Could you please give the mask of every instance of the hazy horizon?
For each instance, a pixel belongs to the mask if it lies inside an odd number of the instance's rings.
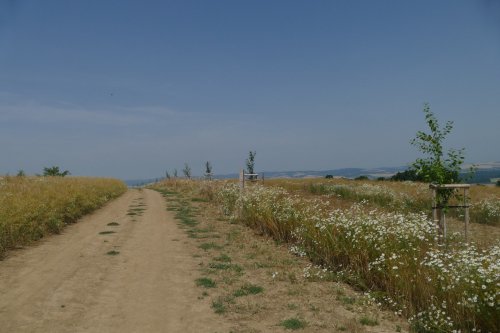
[[[426,130],[422,104],[428,102],[442,125],[448,120],[454,121],[454,128],[446,141],[447,148],[465,148],[466,163],[499,161],[500,121],[500,3],[491,1],[338,1],[210,1],[55,1],[41,2],[27,0],[0,2],[0,174],[14,174],[21,169],[30,174],[41,173],[44,167],[56,165],[74,175],[109,176],[125,179],[155,178],[177,169],[181,175],[184,163],[189,163],[194,175],[202,175],[205,161],[211,161],[216,174],[234,173],[242,168],[250,150],[257,151],[256,166],[260,171],[328,170],[351,167],[370,168],[408,165],[421,155],[409,142],[418,130]]]

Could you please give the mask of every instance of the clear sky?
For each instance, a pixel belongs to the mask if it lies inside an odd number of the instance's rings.
[[[256,171],[319,170],[347,167],[401,166],[412,162],[420,154],[408,143],[418,130],[427,128],[422,114],[423,102],[428,102],[440,121],[454,120],[455,126],[447,142],[450,147],[466,149],[467,162],[500,161],[500,2],[492,0],[386,1],[237,1],[150,1],[102,0],[58,1],[0,0],[0,174],[24,169],[29,174],[40,173],[44,166],[57,165],[75,175],[108,176],[130,179],[163,176],[166,170],[180,169],[186,161],[196,174],[201,174],[205,160],[211,160],[215,173],[234,173],[243,167],[249,150],[257,150]]]

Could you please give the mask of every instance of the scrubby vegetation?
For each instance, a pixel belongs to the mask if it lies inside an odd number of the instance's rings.
[[[425,212],[411,212],[415,207],[403,212],[398,207],[408,200],[403,196],[365,185],[369,198],[355,197],[352,206],[336,207],[325,197],[310,196],[305,192],[291,192],[279,187],[248,186],[243,193],[235,184],[220,182],[197,182],[188,186],[198,186],[199,193],[219,206],[222,213],[230,217],[232,221],[242,223],[289,245],[290,250],[299,256],[307,256],[317,268],[318,276],[331,275],[348,282],[367,293],[374,303],[384,306],[407,318],[416,332],[484,331],[499,332],[500,294],[498,288],[500,273],[500,244],[480,249],[472,243],[467,244],[457,235],[452,235],[444,243],[439,241],[438,231]],[[385,209],[377,209],[365,201],[381,196],[379,204]]]
[[[76,221],[79,217],[92,211],[101,206],[108,201],[120,195],[126,191],[126,186],[122,181],[110,179],[54,177],[0,177],[0,257],[4,254],[7,249],[25,245],[50,233],[59,233],[65,225]]]
[[[318,196],[322,196],[331,200],[339,199],[344,203],[353,203],[363,201],[370,207],[383,210],[403,212],[407,213],[411,212],[415,213],[426,212],[430,217],[431,195],[428,184],[408,181],[402,182],[390,182],[366,181],[360,182],[336,179],[327,181],[315,180],[276,181],[270,180],[266,183],[286,188],[294,192],[298,191],[304,194],[308,193]],[[470,220],[474,223],[486,224],[500,226],[500,191],[496,187],[472,186],[470,190]],[[463,211],[451,209],[447,213],[450,217],[461,218]],[[452,204],[456,199],[452,198]]]

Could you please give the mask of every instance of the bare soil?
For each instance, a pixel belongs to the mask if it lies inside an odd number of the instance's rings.
[[[0,262],[0,332],[209,332],[226,331],[227,324],[211,310],[209,304],[198,301],[199,292],[194,281],[198,277],[197,264],[189,244],[183,242],[187,237],[174,222],[172,214],[166,211],[165,202],[159,193],[149,190],[131,190],[93,214],[66,228],[61,235],[51,236],[29,248],[11,251],[6,259]],[[114,231],[114,233],[101,233],[104,231]],[[114,222],[119,225],[107,225]]]

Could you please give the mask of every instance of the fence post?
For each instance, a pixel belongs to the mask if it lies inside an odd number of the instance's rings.
[[[437,207],[437,201],[436,203],[437,194],[437,190],[435,187],[431,187],[432,189],[432,205],[433,221],[437,226],[438,224]]]
[[[445,210],[443,206],[441,209],[440,207],[440,230],[443,237],[443,240],[446,239],[447,232],[446,227],[446,221]]]
[[[465,215],[465,240],[467,244],[468,242],[468,233],[469,217],[469,213],[468,194],[469,190],[468,188],[464,188],[464,197]]]
[[[245,178],[244,173],[244,169],[241,169],[240,172],[239,176],[240,190],[242,191],[244,188]]]

